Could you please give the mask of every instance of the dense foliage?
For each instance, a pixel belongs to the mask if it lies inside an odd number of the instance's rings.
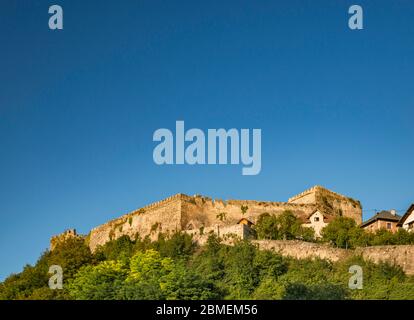
[[[384,264],[374,264],[355,257],[347,261],[333,263],[323,260],[298,260],[284,257],[271,251],[263,251],[247,241],[240,241],[231,246],[225,245],[215,236],[210,236],[206,244],[200,247],[196,246],[189,235],[177,233],[169,237],[162,235],[153,243],[147,238],[134,241],[125,236],[109,242],[92,255],[83,241],[79,239],[71,239],[59,245],[52,252],[46,251],[34,266],[26,266],[21,273],[12,275],[0,284],[0,299],[414,299],[414,279],[405,275],[400,268]],[[51,290],[48,286],[48,267],[53,264],[61,265],[64,272],[64,283],[62,290]],[[351,275],[348,270],[354,263],[363,267],[363,290],[352,290],[348,288],[348,282]],[[279,230],[289,239],[294,228],[287,218],[288,223],[278,225]]]
[[[373,233],[360,228],[353,219],[341,216],[339,216],[331,221],[326,227],[322,229],[322,239],[315,239],[313,228],[302,227],[302,223],[291,211],[284,211],[281,215],[277,216],[266,213],[260,215],[254,228],[255,228],[258,239],[271,240],[292,240],[317,241],[329,243],[335,247],[350,249],[360,246],[391,245],[407,245],[414,244],[414,234],[402,229],[394,233],[385,229],[381,229]]]
[[[354,219],[343,217],[337,217],[322,230],[322,240],[330,243],[337,247],[344,248],[354,248],[360,246],[385,245],[403,245],[414,244],[414,233],[411,233],[403,229],[400,229],[394,233],[385,229],[380,229],[374,233],[366,231],[358,226]]]
[[[289,211],[285,211],[279,216],[268,214],[270,213],[265,213],[259,216],[258,220],[255,227],[256,232],[259,239],[278,240],[288,240],[299,239],[307,241],[312,241],[314,237],[314,232],[312,228],[303,227],[300,221],[293,213]]]

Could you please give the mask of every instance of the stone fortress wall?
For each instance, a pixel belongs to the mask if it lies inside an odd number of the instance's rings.
[[[361,205],[359,201],[354,199],[337,193],[324,188],[320,186],[315,186],[293,197],[289,198],[288,203],[295,204],[316,204],[318,208],[322,210],[322,212],[329,214],[340,215],[354,219],[358,224],[362,224],[362,209]]]
[[[154,241],[160,232],[167,232],[183,231],[193,235],[194,239],[201,244],[205,243],[210,234],[214,233],[223,238],[225,243],[231,243],[234,237],[245,239],[251,235],[251,228],[243,224],[238,224],[241,218],[245,218],[255,223],[260,215],[266,212],[277,215],[287,210],[291,211],[300,218],[305,219],[316,209],[321,210],[326,215],[341,215],[355,219],[357,223],[362,223],[362,209],[359,202],[323,188],[318,185],[291,198],[286,202],[277,202],[242,200],[231,200],[225,201],[197,195],[191,196],[180,194],[175,195],[133,211],[99,226],[91,230],[89,234],[85,237],[92,251],[109,241],[126,235],[134,239],[138,236],[144,237],[148,235]],[[265,240],[253,240],[262,249],[274,250],[286,256],[291,256],[299,259],[310,258],[319,258],[335,261],[346,258],[353,254],[361,255],[366,259],[375,262],[384,261],[401,266],[407,274],[414,274],[414,246],[380,246],[359,248],[352,250],[333,248],[326,244],[319,244],[300,241]],[[51,250],[60,242],[72,237],[80,237],[73,228],[59,235],[52,237],[50,243]],[[241,206],[247,207],[246,213],[242,213]]]
[[[284,202],[264,202],[249,200],[230,200],[224,201],[220,199],[214,200],[208,197],[199,196],[189,197],[188,196],[183,199],[182,206],[182,224],[183,230],[197,229],[203,226],[211,226],[215,225],[224,226],[235,225],[241,218],[245,218],[255,223],[260,215],[266,212],[272,214],[278,215],[287,210],[294,212],[298,216],[304,217],[312,213],[316,207],[314,204],[292,204]],[[246,212],[242,212],[242,206],[247,207]]]
[[[348,258],[354,255],[363,257],[364,259],[375,263],[384,262],[401,267],[407,275],[414,275],[414,245],[394,245],[382,246],[358,247],[354,250],[337,248],[333,248],[327,244],[321,244],[292,240],[288,241],[280,240],[254,240],[253,243],[257,244],[261,250],[269,250],[280,253],[280,254],[298,259],[317,258],[328,260],[334,262]]]
[[[181,231],[193,233],[201,242],[208,230],[216,230],[221,227],[221,235],[227,233],[244,234],[244,227],[237,227],[238,221],[243,217],[254,223],[262,213],[268,213],[278,215],[287,210],[291,211],[297,216],[305,221],[311,213],[318,208],[328,215],[342,215],[353,218],[360,224],[362,217],[362,209],[359,202],[328,190],[318,185],[294,197],[290,198],[288,202],[280,202],[245,200],[228,200],[214,199],[200,195],[190,196],[183,194],[177,194],[133,211],[92,229],[86,238],[92,251],[109,241],[125,235],[135,239],[137,235],[143,237],[148,236],[155,240],[160,232],[166,233],[170,232]],[[61,235],[54,238],[54,243],[58,240]],[[246,209],[243,214],[242,206]]]
[[[376,263],[381,262],[386,262],[400,266],[406,274],[410,275],[414,275],[414,245],[386,245],[382,246],[360,247],[355,249],[355,254],[360,255],[365,259],[369,260]]]
[[[88,236],[89,247],[94,252],[99,245],[102,245],[109,241],[120,237],[126,235],[133,239],[138,235],[142,237],[149,235],[152,240],[156,239],[158,233],[163,232],[167,233],[181,230],[181,209],[182,195],[178,194],[138,209],[126,214],[116,219],[110,221],[91,230]]]
[[[283,240],[254,240],[253,243],[257,245],[260,249],[265,250],[269,250],[280,253],[280,254],[298,259],[318,258],[328,260],[332,262],[335,262],[349,257],[353,254],[353,250],[349,250],[338,248],[331,247],[329,244],[324,244],[300,241],[298,240],[291,240],[287,241]]]

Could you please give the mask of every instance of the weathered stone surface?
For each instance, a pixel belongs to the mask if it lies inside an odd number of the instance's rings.
[[[381,246],[361,247],[356,249],[355,253],[362,256],[365,259],[372,261],[376,263],[381,262],[386,262],[400,266],[405,272],[410,275],[414,275],[414,245],[390,245],[386,246]]]
[[[288,202],[277,202],[242,200],[232,200],[224,201],[220,199],[214,200],[208,197],[178,194],[131,212],[92,229],[87,237],[87,241],[92,251],[111,240],[126,235],[134,239],[137,235],[144,237],[148,235],[151,239],[155,240],[160,232],[165,233],[179,231],[183,231],[193,235],[195,241],[203,244],[211,233],[215,233],[224,239],[225,243],[231,244],[236,237],[245,239],[251,237],[251,230],[247,225],[237,224],[241,218],[245,218],[254,223],[260,215],[266,212],[272,214],[278,215],[287,210],[291,211],[300,218],[306,218],[318,208],[331,217],[341,215],[355,219],[359,224],[362,219],[362,210],[359,202],[352,199],[330,191],[319,186],[316,186],[294,197],[290,198]],[[354,254],[362,256],[366,259],[375,262],[384,261],[401,266],[407,274],[414,274],[414,246],[382,246],[358,248],[354,250],[349,250],[333,248],[326,244],[319,244],[300,241],[257,240],[253,241],[262,249],[269,249],[279,252],[284,255],[300,259],[309,258],[316,258],[326,259],[334,262]],[[81,237],[72,229],[51,238],[50,245],[51,251],[60,242],[72,237]],[[243,214],[242,206],[247,208]]]
[[[239,235],[247,232],[244,228],[236,226],[238,221],[243,217],[255,223],[261,214],[266,213],[278,215],[287,210],[292,211],[295,215],[304,220],[317,209],[322,209],[325,214],[333,216],[342,215],[353,218],[359,223],[362,218],[362,210],[359,202],[317,186],[316,186],[293,198],[286,202],[279,202],[244,200],[232,200],[224,201],[220,199],[215,200],[200,195],[192,196],[178,194],[136,210],[92,229],[87,238],[91,250],[95,251],[97,247],[113,239],[126,235],[134,239],[138,235],[142,237],[149,236],[154,240],[160,232],[166,233],[177,231],[190,231],[202,241],[206,237],[201,234],[203,229],[215,232],[217,228],[221,229],[221,236],[226,233]],[[245,213],[241,208],[245,207]]]
[[[76,229],[69,229],[58,235],[54,236],[50,239],[50,250],[53,250],[58,244],[67,240],[67,239],[74,238],[82,238],[83,236],[77,234]]]
[[[320,244],[308,242],[292,240],[285,241],[283,240],[256,240],[252,243],[258,244],[260,249],[266,250],[270,250],[281,253],[281,255],[288,256],[298,259],[315,258],[325,259],[330,261],[335,262],[341,259],[345,259],[349,257],[353,254],[353,251],[344,249],[330,247],[328,244]]]
[[[272,250],[281,254],[281,255],[288,256],[299,259],[314,258],[319,258],[328,260],[334,262],[351,257],[353,255],[361,256],[366,260],[371,261],[375,263],[384,262],[394,265],[400,266],[407,275],[414,275],[414,245],[397,245],[381,246],[359,247],[354,250],[349,250],[331,247],[326,244],[319,244],[300,241],[266,240],[256,240],[252,242],[258,244],[259,248],[265,250]]]
[[[153,240],[161,232],[173,232],[177,230],[181,230],[181,210],[182,194],[176,195],[134,211],[109,222],[92,229],[89,236],[89,246],[93,252],[98,246],[104,244],[109,241],[120,237],[126,235],[133,239],[138,235],[142,237],[149,235]]]
[[[340,215],[354,219],[358,224],[362,224],[362,210],[361,205],[359,201],[345,196],[329,190],[320,186],[315,186],[293,197],[289,198],[288,202],[298,204],[315,204],[322,212]]]

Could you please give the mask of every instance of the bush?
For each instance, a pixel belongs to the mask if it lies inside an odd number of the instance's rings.
[[[285,286],[285,292],[282,299],[286,300],[342,300],[346,299],[347,295],[346,291],[341,285],[329,284],[305,285],[301,283],[291,283]]]
[[[350,248],[354,247],[357,242],[361,237],[363,230],[359,228],[356,224],[355,220],[350,218],[344,217],[337,217],[326,226],[321,232],[323,240],[331,243],[335,246],[341,248]]]
[[[134,251],[134,247],[135,243],[129,237],[125,235],[118,238],[119,239],[113,240],[108,242],[102,246],[98,247],[97,251],[95,252],[95,256],[97,260],[101,261],[108,260],[124,260],[126,263],[132,255]]]
[[[255,229],[257,233],[258,239],[278,240],[282,239],[285,240],[302,239],[300,240],[312,241],[314,238],[314,230],[311,228],[303,227],[301,222],[293,213],[289,211],[284,211],[281,215],[277,216],[266,213],[260,215],[255,226]]]

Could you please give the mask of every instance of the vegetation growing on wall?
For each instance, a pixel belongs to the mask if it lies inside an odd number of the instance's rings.
[[[260,215],[255,226],[255,231],[256,229],[258,239],[275,240],[291,240],[298,239],[308,241],[314,241],[314,230],[311,228],[307,228],[302,226],[302,222],[290,211],[284,211],[281,215],[277,216],[266,213]]]
[[[242,215],[246,214],[247,210],[248,210],[248,206],[246,206],[242,205],[241,208]]]
[[[221,221],[227,220],[226,219],[227,213],[225,212],[221,212],[217,214],[216,217],[218,219]]]
[[[155,223],[151,226],[150,232],[151,230],[151,233],[157,231],[158,227],[159,229],[160,224],[157,222]]]

